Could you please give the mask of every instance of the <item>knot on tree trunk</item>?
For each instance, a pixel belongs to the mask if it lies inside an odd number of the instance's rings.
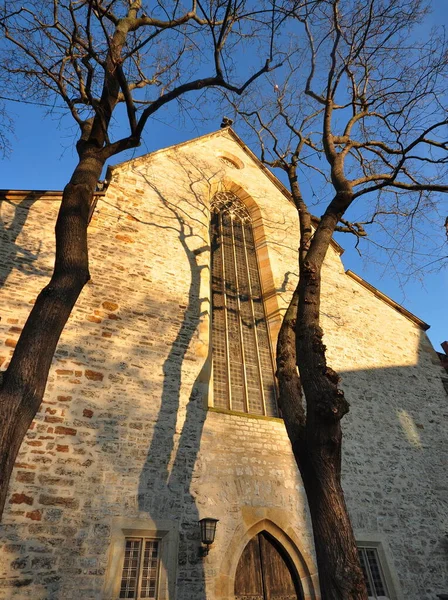
[[[307,260],[305,260],[302,264],[302,272],[312,278],[316,273],[318,269],[317,268],[315,264]]]
[[[336,389],[331,395],[325,394],[319,403],[317,403],[316,410],[321,418],[328,421],[339,421],[343,416],[349,412],[349,403],[346,399],[342,390]]]
[[[326,365],[324,372],[324,374],[329,380],[332,384],[337,385],[341,380],[341,379],[337,372],[335,371],[331,368],[327,366]]]
[[[325,351],[326,351],[326,347],[324,343],[322,342],[323,334],[322,330],[320,328],[316,328],[315,333],[314,332],[312,343],[313,351],[324,357]]]
[[[295,381],[298,377],[297,373],[284,363],[280,365],[275,374],[275,376],[277,380],[281,380],[284,382],[290,382],[294,380]]]

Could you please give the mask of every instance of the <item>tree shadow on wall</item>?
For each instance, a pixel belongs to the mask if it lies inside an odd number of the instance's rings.
[[[139,510],[147,513],[156,524],[166,519],[176,521],[179,527],[179,541],[177,587],[180,597],[190,597],[199,600],[206,598],[203,560],[200,556],[199,509],[191,485],[199,450],[206,413],[203,396],[208,378],[209,361],[194,355],[190,346],[207,311],[202,309],[202,303],[209,298],[200,298],[201,272],[209,268],[208,263],[200,264],[202,253],[208,256],[210,249],[208,241],[199,236],[192,223],[195,219],[182,208],[169,201],[148,179],[146,184],[153,189],[167,213],[171,215],[173,225],[150,224],[155,227],[174,231],[188,261],[190,276],[188,296],[181,323],[163,366],[163,383],[160,409],[145,463],[140,476],[138,499]],[[186,376],[185,361],[196,362],[203,359],[205,363],[193,382],[189,382]],[[195,193],[196,205],[205,214],[206,208]],[[185,207],[192,204],[188,198],[181,198],[180,203]],[[175,576],[168,572],[168,578]]]
[[[41,198],[38,194],[31,192],[16,204],[4,196],[0,196],[0,241],[4,258],[4,262],[0,266],[0,289],[5,284],[9,276],[13,270],[17,270],[27,275],[42,275],[46,273],[34,266],[39,256],[41,246],[40,242],[36,252],[34,253],[17,243],[17,240],[24,227],[29,214],[30,209],[36,201]],[[4,214],[4,210],[7,206],[14,213],[10,220]]]
[[[208,266],[209,247],[206,233],[200,237],[196,230],[203,217],[195,218],[202,211],[205,219],[207,210],[199,199],[189,194],[187,198],[177,197],[178,207],[156,191],[165,219],[150,218],[146,224],[151,228],[168,229],[173,232],[173,242],[180,246],[187,259],[189,277],[183,275],[182,317],[173,316],[170,339],[175,339],[165,351],[162,340],[158,345],[166,357],[163,366],[163,381],[157,391],[160,409],[150,420],[154,425],[146,430],[152,437],[139,478],[137,507],[143,519],[143,513],[152,519],[156,529],[163,530],[167,519],[177,523],[180,533],[177,576],[179,596],[205,600],[205,585],[203,564],[199,554],[199,511],[191,486],[206,414],[203,405],[202,378],[208,381],[206,357],[199,358],[188,348],[196,336],[203,314],[200,295],[201,275]],[[13,524],[3,531],[14,545],[11,549],[10,576],[5,598],[28,595],[32,585],[35,598],[61,600],[73,591],[86,597],[93,597],[88,579],[84,584],[80,568],[89,569],[89,574],[98,579],[103,577],[104,562],[93,565],[95,553],[103,557],[108,535],[102,523],[95,525],[98,516],[108,512],[120,516],[127,503],[121,501],[118,513],[108,493],[113,485],[102,485],[98,475],[81,475],[83,463],[93,462],[92,470],[104,460],[102,448],[110,454],[114,445],[118,454],[122,419],[111,424],[110,409],[98,415],[95,399],[96,389],[84,390],[79,399],[95,417],[91,421],[75,403],[64,421],[75,428],[89,426],[70,445],[70,453],[53,459],[51,470],[48,464],[35,470],[39,477],[51,471],[52,475],[70,478],[75,486],[89,479],[88,485],[95,486],[97,492],[84,502],[83,512],[35,507],[41,488],[37,481],[26,488],[35,498],[33,506],[42,513],[42,522],[26,523],[19,529]],[[120,363],[112,364],[108,355],[99,355],[91,338],[91,331],[81,330],[83,334],[76,337],[76,347],[61,341],[55,357],[62,361],[67,357],[83,365],[103,371],[106,362],[111,381],[115,382],[122,368]],[[45,399],[40,412],[39,426],[44,427],[43,420],[48,418],[47,408],[53,411],[54,397],[47,406]],[[147,374],[142,371],[141,385],[146,386],[147,380],[152,378],[150,357],[145,350]],[[64,549],[58,548],[46,537],[56,531]],[[123,463],[117,454],[111,470],[120,474]],[[129,325],[136,329],[137,311],[129,311]],[[160,302],[160,312],[169,306],[176,311],[176,302]],[[134,487],[129,492],[129,508],[135,516],[133,501]],[[84,444],[101,449],[82,455]],[[58,378],[48,388],[57,387],[62,394]],[[173,588],[175,572],[167,570]],[[131,293],[132,285],[123,287],[122,293]],[[35,556],[38,539],[40,543],[40,556]],[[91,530],[97,532],[95,541],[91,540]],[[145,315],[152,310],[147,303]],[[48,489],[45,493],[54,494],[54,490]],[[116,445],[110,439],[116,436]],[[33,444],[37,438],[29,437]],[[201,372],[202,361],[206,363]],[[88,548],[90,555],[84,556]]]

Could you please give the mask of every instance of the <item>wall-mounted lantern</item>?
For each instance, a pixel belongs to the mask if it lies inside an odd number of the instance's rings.
[[[205,548],[203,546],[201,549],[201,556],[207,556],[209,552],[210,546],[214,543],[216,529],[216,525],[219,520],[214,518],[203,518],[199,521],[201,533],[201,541]]]

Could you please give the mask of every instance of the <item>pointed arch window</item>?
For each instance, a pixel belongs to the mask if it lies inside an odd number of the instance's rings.
[[[233,192],[218,192],[211,202],[212,254],[212,334],[214,407],[240,412],[268,416],[278,416],[277,402],[272,355],[261,289],[260,276],[255,247],[251,218],[244,204]]]

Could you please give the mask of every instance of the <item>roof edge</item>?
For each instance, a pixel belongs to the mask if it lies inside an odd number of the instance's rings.
[[[37,197],[49,200],[55,199],[59,199],[62,195],[62,190],[20,190],[4,189],[0,189],[0,198],[14,198]]]
[[[348,276],[368,290],[384,302],[396,310],[401,314],[413,322],[426,332],[431,326],[399,304],[355,273],[349,269],[345,271]]]
[[[20,190],[4,189],[0,189],[0,198],[5,199],[12,198],[10,199],[19,198],[34,197],[38,199],[47,200],[51,201],[52,200],[56,201],[61,199],[63,194],[63,190]],[[106,191],[95,191],[93,196],[97,197],[104,196]]]

